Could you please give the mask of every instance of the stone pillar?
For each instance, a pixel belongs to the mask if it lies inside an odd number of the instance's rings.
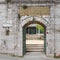
[[[60,4],[57,4],[55,7],[55,56],[60,57]]]
[[[3,24],[4,24],[7,18],[7,13],[6,15],[7,11],[7,5],[5,4],[0,4],[0,53],[6,53],[6,48],[4,44],[4,40],[6,40],[5,37],[5,29],[3,28]]]
[[[23,56],[23,32],[21,24],[20,23],[19,29],[20,27],[18,34],[18,41],[17,52],[18,57],[19,56]]]
[[[46,50],[47,48],[46,52],[47,56],[49,56],[54,57],[55,49],[55,26],[54,21],[55,23],[54,16],[54,12],[55,14],[54,9],[56,7],[52,6],[50,8],[50,17],[49,22],[50,20],[49,25],[47,25],[46,33],[49,33],[47,34],[46,35],[46,43],[47,45]]]

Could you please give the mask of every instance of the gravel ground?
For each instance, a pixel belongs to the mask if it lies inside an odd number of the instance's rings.
[[[0,54],[0,60],[60,60],[60,58],[55,58],[47,57],[44,53],[40,52],[27,52],[25,56],[23,57],[15,57],[8,55]]]

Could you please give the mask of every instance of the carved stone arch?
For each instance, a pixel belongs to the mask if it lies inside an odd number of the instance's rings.
[[[20,24],[19,29],[20,29],[18,34],[18,38],[20,49],[19,48],[20,52],[19,54],[18,52],[19,56],[22,56],[26,53],[22,51],[24,50],[24,49],[23,45],[24,47],[25,41],[24,43],[23,32],[23,27],[26,27],[27,25],[35,23],[40,24],[46,28],[50,26],[47,26],[49,23],[47,20],[41,17],[36,16],[32,17],[34,16],[30,16],[26,17],[22,17],[20,20]],[[48,55],[48,51],[50,51],[49,48],[51,46],[46,46],[46,53],[47,51],[46,55]],[[46,42],[45,45],[49,44],[47,43],[49,39],[50,38],[46,38]],[[49,30],[48,28],[45,32],[46,35],[46,31],[51,31]],[[49,34],[48,34],[45,36],[49,37]],[[49,32],[47,32],[47,33],[48,33]]]
[[[26,24],[30,22],[36,21],[34,22],[39,22],[45,26],[48,26],[46,25],[50,23],[45,19],[41,17],[35,16],[34,17],[30,16],[28,17],[27,17],[23,19],[21,19],[21,25],[22,27]]]

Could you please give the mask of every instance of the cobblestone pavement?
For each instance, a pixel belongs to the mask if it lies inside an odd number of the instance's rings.
[[[60,58],[53,58],[45,56],[45,54],[40,52],[27,52],[25,56],[23,57],[16,57],[8,55],[0,54],[0,60],[60,60]]]

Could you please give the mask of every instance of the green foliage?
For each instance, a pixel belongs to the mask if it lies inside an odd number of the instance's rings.
[[[37,23],[36,27],[39,31],[40,29],[43,34],[44,32],[44,27],[38,24]]]

